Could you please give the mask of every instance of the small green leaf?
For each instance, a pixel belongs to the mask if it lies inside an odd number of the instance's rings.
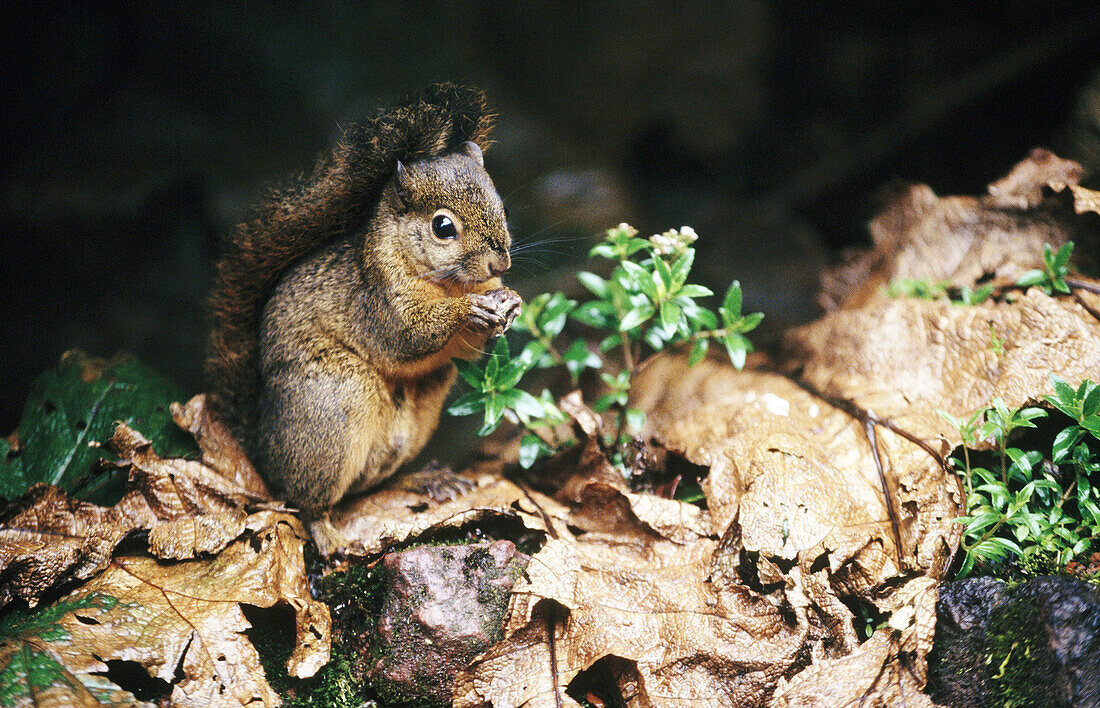
[[[490,388],[496,389],[500,388],[498,380],[498,376],[504,362],[507,362],[510,358],[510,353],[506,337],[501,336],[497,340],[496,345],[486,361],[485,376],[486,383],[491,385]]]
[[[697,326],[704,329],[711,330],[717,327],[718,319],[714,312],[706,308],[698,307],[690,309],[684,308],[682,304],[682,308],[689,319]]]
[[[748,332],[756,328],[764,318],[764,314],[760,312],[756,312],[742,317],[737,327],[737,330],[742,333]]]
[[[1078,443],[1085,433],[1084,429],[1077,426],[1069,426],[1058,433],[1055,438],[1052,447],[1052,461],[1056,463],[1060,463],[1068,458],[1073,448]]]
[[[620,345],[623,339],[623,335],[617,333],[605,337],[600,343],[598,347],[601,352],[606,352]]]
[[[671,268],[671,283],[669,288],[670,292],[677,293],[685,284],[694,261],[695,253],[695,249],[689,248],[681,255],[676,259]]]
[[[660,279],[660,281],[664,286],[665,292],[671,291],[672,281],[672,273],[668,264],[659,256],[655,255],[653,259],[656,272]]]
[[[606,299],[610,292],[606,280],[599,276],[593,273],[585,271],[581,271],[576,274],[577,278],[586,289],[599,299]]]
[[[615,249],[611,244],[605,243],[600,243],[592,248],[589,253],[589,257],[601,257],[613,260],[617,258],[617,255]]]
[[[522,468],[526,469],[530,468],[547,447],[539,437],[533,434],[527,434],[522,437],[520,442],[519,457],[519,461]]]
[[[638,326],[652,318],[654,314],[654,307],[650,304],[631,309],[624,317],[619,326],[619,331],[624,332],[628,331]]]
[[[642,288],[638,281],[648,280],[649,276],[648,272],[641,266],[631,261],[622,261],[619,267],[624,271],[628,278],[628,282],[635,285],[635,290]]]
[[[661,304],[660,309],[660,321],[662,326],[668,331],[674,332],[678,326],[682,314],[679,307],[670,301],[666,301]]]
[[[449,414],[455,416],[466,416],[481,410],[485,407],[485,394],[478,391],[471,391],[461,396],[452,403],[447,409]]]
[[[589,350],[584,340],[577,340],[562,355],[568,370],[575,383],[585,368],[599,369],[603,363],[601,358],[595,353]]]
[[[632,408],[627,408],[624,410],[626,427],[632,434],[640,434],[644,427],[646,422],[646,415],[644,411]]]
[[[484,371],[474,364],[468,361],[456,358],[452,360],[456,367],[460,376],[472,387],[478,391],[482,391],[486,390]]]
[[[613,313],[613,309],[610,303],[599,301],[593,301],[581,305],[571,313],[571,317],[575,320],[589,326],[600,329],[606,329],[611,325]]]
[[[722,340],[731,362],[737,370],[742,369],[746,361],[747,354],[752,348],[750,343],[744,336],[734,333],[726,336]]]
[[[519,382],[532,365],[522,356],[507,362],[501,369],[497,376],[496,385],[497,390],[508,390],[514,388]]]
[[[697,364],[705,358],[710,341],[704,338],[696,341],[692,347],[688,360],[688,365],[693,366]]]
[[[1016,286],[1025,288],[1037,285],[1046,281],[1046,273],[1042,270],[1034,269],[1025,272],[1020,276],[1016,282]]]
[[[742,293],[739,281],[734,280],[729,287],[723,300],[722,308],[732,321],[740,317],[742,305]]]
[[[1059,274],[1065,270],[1074,248],[1074,241],[1067,241],[1058,251],[1051,264],[1051,268],[1054,273]],[[1049,249],[1047,253],[1049,256]],[[1049,248],[1049,244],[1046,246]]]
[[[694,298],[701,297],[705,297],[713,295],[713,291],[706,287],[694,284],[685,284],[677,292],[677,296],[684,297]]]
[[[577,302],[569,299],[560,293],[554,293],[539,317],[539,328],[544,335],[551,338],[559,334],[564,327],[568,314],[576,307]]]
[[[598,413],[603,412],[610,408],[616,401],[618,397],[617,394],[605,394],[599,397],[592,407],[593,411]]]

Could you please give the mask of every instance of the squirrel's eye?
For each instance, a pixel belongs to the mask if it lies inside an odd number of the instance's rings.
[[[454,223],[451,218],[443,214],[436,214],[432,221],[432,229],[433,233],[437,238],[449,240],[457,237],[457,231]]]

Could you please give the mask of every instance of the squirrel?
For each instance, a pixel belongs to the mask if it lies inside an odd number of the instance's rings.
[[[214,384],[214,413],[229,426],[265,479],[288,501],[317,518],[347,494],[378,485],[419,453],[437,426],[443,403],[457,375],[452,358],[472,359],[481,355],[487,340],[508,328],[521,306],[520,296],[502,285],[500,277],[510,266],[510,237],[502,201],[485,169],[482,156],[492,122],[481,91],[443,83],[347,129],[337,147],[300,186],[276,193],[254,220],[242,225],[227,241],[209,303],[212,322],[207,370]]]

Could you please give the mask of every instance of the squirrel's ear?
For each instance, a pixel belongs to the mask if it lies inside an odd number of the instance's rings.
[[[484,162],[483,153],[480,147],[475,143],[471,141],[465,141],[460,147],[460,151],[476,161],[479,165],[484,166]]]
[[[398,159],[395,172],[395,190],[399,205],[402,211],[408,211],[409,206],[407,192],[408,174],[402,162]]]

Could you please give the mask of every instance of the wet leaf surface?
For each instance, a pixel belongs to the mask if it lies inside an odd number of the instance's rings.
[[[168,404],[182,399],[182,393],[172,382],[135,360],[124,356],[105,361],[73,350],[63,356],[58,367],[45,373],[33,383],[18,432],[18,454],[13,455],[9,443],[0,446],[0,496],[14,500],[36,483],[52,484],[71,491],[79,498],[98,503],[112,504],[122,496],[126,480],[119,475],[93,474],[93,463],[101,459],[115,459],[105,446],[118,420],[140,428],[166,457],[193,454],[196,449],[193,441],[172,422]]]

